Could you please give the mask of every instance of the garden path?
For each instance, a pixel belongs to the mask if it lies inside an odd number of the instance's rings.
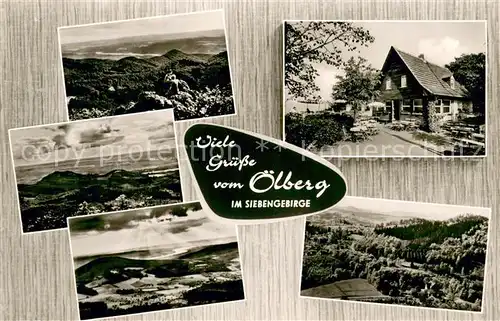
[[[418,142],[413,139],[410,132],[398,131],[394,131],[386,128],[382,125],[379,125],[379,133],[373,136],[368,140],[360,142],[349,142],[351,141],[342,142],[335,146],[325,146],[317,153],[322,156],[348,157],[349,156],[376,157],[402,157],[406,156],[413,157],[429,156],[434,157],[442,154],[441,152],[433,148],[424,142]]]

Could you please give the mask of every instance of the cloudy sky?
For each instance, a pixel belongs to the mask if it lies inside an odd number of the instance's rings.
[[[354,197],[345,197],[334,207],[340,210],[344,209],[347,210],[359,209],[357,210],[388,215],[416,217],[426,219],[445,220],[465,214],[473,214],[490,218],[490,209],[486,208],[477,207],[459,206],[444,204],[423,203],[398,201],[394,200],[370,198]]]
[[[367,47],[360,48],[358,54],[366,59],[374,68],[381,69],[391,45],[405,52],[418,56],[422,52],[428,61],[440,65],[447,64],[462,54],[486,52],[485,22],[436,22],[430,21],[412,22],[373,22],[355,22],[354,25],[367,29],[376,40]],[[342,75],[341,71],[326,64],[314,64],[320,74],[316,81],[323,100],[330,100],[331,88],[335,81],[335,75]],[[346,60],[354,53],[344,50],[342,58]]]
[[[99,157],[105,158],[114,155],[127,154],[133,152],[155,150],[159,148],[164,148],[168,144],[175,148],[174,136],[173,123],[173,114],[171,109],[130,115],[117,116],[101,119],[96,119],[40,126],[26,127],[9,131],[15,166],[32,165],[86,158]],[[63,143],[60,149],[55,148],[56,142]],[[106,131],[102,132],[103,127],[109,126]]]
[[[94,255],[120,253],[139,249],[143,250],[157,247],[174,248],[182,248],[190,242],[195,242],[205,240],[216,240],[232,238],[236,241],[236,225],[222,223],[209,219],[203,210],[189,211],[187,216],[175,216],[171,215],[172,208],[180,206],[189,206],[196,203],[185,205],[174,205],[112,213],[108,214],[70,218],[69,225],[72,251],[75,258]]]
[[[220,10],[166,16],[141,19],[135,19],[115,22],[91,24],[87,25],[70,27],[59,28],[60,40],[61,45],[80,43],[99,40],[110,40],[120,38],[125,36],[129,37],[158,35],[169,34],[173,35],[178,34],[211,30],[224,30],[223,10]]]

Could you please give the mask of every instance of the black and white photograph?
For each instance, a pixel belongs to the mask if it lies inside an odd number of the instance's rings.
[[[418,21],[376,20],[369,21],[289,20],[284,22],[284,100],[283,140],[325,157],[486,157],[486,90],[487,46],[486,21],[454,20],[441,21],[423,20]]]
[[[9,130],[9,134],[23,233],[46,231],[65,228],[67,217],[182,202],[182,193],[172,110],[161,110],[152,112],[21,128]]]
[[[346,197],[333,208],[322,214],[308,216],[306,220],[301,279],[300,297],[327,299],[348,300],[358,302],[478,312],[482,312],[486,261],[488,246],[490,209],[485,208],[355,197]]]
[[[83,25],[60,27],[58,30],[68,113],[69,120],[89,119],[163,109],[173,109],[175,121],[187,120],[236,114],[233,93],[223,10],[214,10],[189,13]]]
[[[210,220],[198,202],[171,205],[78,217],[68,218],[69,232],[80,318],[82,320],[134,314],[234,301],[244,300],[244,290],[238,245],[236,225]]]

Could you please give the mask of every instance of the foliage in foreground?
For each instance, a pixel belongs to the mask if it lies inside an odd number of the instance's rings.
[[[346,134],[353,125],[354,121],[352,117],[347,115],[323,113],[307,115],[304,117],[297,113],[288,113],[285,117],[285,131],[286,141],[294,145],[307,149],[315,148],[319,149],[325,146],[331,146],[346,139]]]
[[[312,63],[324,63],[332,66],[339,67],[344,64],[341,54],[345,49],[352,52],[362,46],[366,46],[375,40],[368,30],[354,25],[350,22],[298,21],[288,22],[284,23],[285,33],[285,42],[284,46],[285,50],[285,85],[290,95],[295,98],[300,98],[318,100],[319,87],[314,83],[318,74]]]

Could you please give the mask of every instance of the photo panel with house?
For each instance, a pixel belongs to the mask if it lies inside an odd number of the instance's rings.
[[[483,296],[491,211],[485,208],[355,197],[346,197],[333,208],[324,213],[310,216],[306,219],[301,279],[300,296],[310,298],[344,300],[360,302],[428,308],[481,312],[484,305]]]
[[[284,21],[284,117],[283,140],[326,157],[401,157],[486,156],[486,21],[307,21]]]
[[[58,29],[69,120],[87,119],[164,109],[173,109],[175,121],[236,114],[227,45],[223,9],[182,14],[64,27]]]
[[[66,217],[182,202],[182,194],[172,109],[152,112],[21,128],[9,130],[9,135],[19,204],[22,229],[23,233],[45,231],[66,228]]]
[[[190,307],[224,302],[244,300],[244,288],[241,268],[236,225],[211,220],[204,211],[199,202],[193,202],[86,216],[68,218],[68,224],[80,318],[82,320],[100,318]]]

